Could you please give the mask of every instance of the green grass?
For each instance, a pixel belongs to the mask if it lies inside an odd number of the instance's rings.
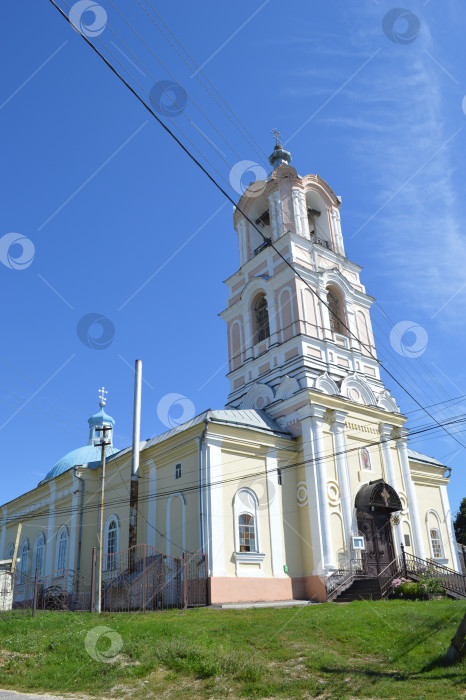
[[[206,609],[140,614],[119,614],[41,613],[33,620],[29,611],[0,614],[0,687],[26,691],[142,699],[149,698],[357,698],[466,698],[466,661],[451,667],[443,665],[442,658],[466,608],[464,602],[445,600],[422,602],[396,601],[356,602],[346,605],[326,604],[301,608],[240,610],[233,611]],[[106,637],[94,644],[91,632],[97,625],[111,628],[112,639]],[[112,662],[95,660],[86,652],[86,640],[94,656],[110,651]]]

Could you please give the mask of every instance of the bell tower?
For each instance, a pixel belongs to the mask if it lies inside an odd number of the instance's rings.
[[[226,282],[229,288],[228,306],[221,315],[227,324],[229,356],[229,373],[230,391],[226,407],[266,409],[274,417],[281,416],[280,403],[305,389],[341,396],[355,403],[377,406],[391,412],[397,412],[396,402],[385,388],[380,378],[369,309],[374,300],[367,294],[359,276],[362,268],[346,257],[340,221],[341,200],[320,176],[311,174],[301,177],[291,165],[291,154],[285,150],[276,133],[276,144],[269,161],[273,169],[268,179],[251,184],[240,199],[234,215],[234,226],[238,236],[240,268]],[[271,244],[291,263],[293,269],[276,253]],[[261,230],[262,237],[243,213]]]

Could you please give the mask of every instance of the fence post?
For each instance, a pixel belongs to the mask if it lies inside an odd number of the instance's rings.
[[[404,576],[406,579],[407,575],[407,570],[406,557],[405,548],[403,544],[401,544],[402,555],[403,569]]]
[[[94,546],[92,550],[92,554],[91,577],[91,592],[90,609],[90,613],[95,612],[95,602],[96,588],[95,590],[96,582],[96,547]],[[100,596],[100,590],[99,593]]]
[[[36,616],[37,604],[38,582],[39,573],[39,569],[37,567],[35,570],[34,588],[33,605],[32,616],[34,617]]]
[[[206,552],[204,555],[205,576],[206,590],[206,605],[210,607],[211,601],[211,592],[209,575],[208,560],[208,555]]]
[[[143,611],[145,614],[146,608],[146,545],[143,545],[143,581],[142,585],[143,589]]]
[[[187,571],[187,567],[186,552],[183,552],[182,556],[183,570],[183,608],[187,610],[188,604],[188,590]]]

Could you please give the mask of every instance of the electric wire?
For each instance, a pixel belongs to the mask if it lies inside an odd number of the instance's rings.
[[[259,234],[262,238],[289,267],[294,273],[319,300],[330,310],[329,305],[317,293],[302,275],[264,234],[215,179],[201,163],[169,128],[153,111],[142,98],[120,74],[91,41],[81,32],[81,37],[104,62],[119,80],[126,86],[145,108],[180,147],[193,162],[197,165],[213,184],[228,200]],[[395,376],[373,354],[371,349],[356,336],[342,319],[338,319],[347,332],[358,341],[379,364],[398,386],[421,408],[455,441],[464,448],[465,446],[439,422]],[[71,20],[56,3],[55,0],[49,0],[71,26]]]
[[[205,485],[200,485],[197,481],[185,486],[158,492],[154,495],[150,494],[139,497],[139,502],[162,499],[177,493],[183,493],[196,492],[203,489],[220,487],[227,483],[235,482],[256,477],[264,477],[264,470],[240,474],[236,473]],[[315,465],[319,461],[330,459],[328,454],[318,455],[309,459],[280,466],[270,472],[276,472],[279,468],[282,473],[292,469],[298,468],[310,463]],[[30,520],[49,513],[48,509],[32,513],[6,516],[2,521],[3,526],[8,524]],[[55,516],[64,515],[71,515],[79,511],[79,507],[65,506],[67,507],[54,509]],[[110,508],[117,505],[127,504],[128,500],[119,498],[112,500],[106,499],[105,507]],[[352,448],[334,452],[332,457],[359,451],[360,445]],[[432,425],[416,431],[415,435],[439,429],[438,425]],[[99,503],[95,502],[87,505],[86,512],[92,511],[99,508]],[[384,440],[379,440],[363,445],[368,448],[380,446]],[[466,422],[466,414],[463,418],[448,422],[447,425],[454,425]],[[397,436],[391,436],[384,441],[391,441],[401,439]]]

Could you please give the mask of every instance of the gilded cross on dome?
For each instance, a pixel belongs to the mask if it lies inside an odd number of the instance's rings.
[[[386,488],[384,486],[383,492],[382,490],[381,495],[384,500],[386,505],[388,505],[388,500],[389,502],[390,495]]]

